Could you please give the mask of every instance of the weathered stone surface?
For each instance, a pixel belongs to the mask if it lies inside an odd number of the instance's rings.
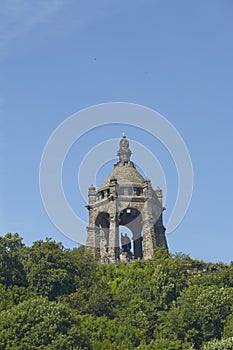
[[[92,253],[97,255],[101,262],[116,262],[121,260],[126,261],[125,254],[121,253],[119,239],[119,226],[126,226],[132,231],[133,237],[133,247],[134,253],[127,254],[133,259],[141,258],[146,259],[152,258],[155,249],[162,246],[167,248],[167,243],[165,235],[165,228],[163,225],[163,215],[162,190],[158,187],[155,191],[152,186],[150,180],[144,179],[142,175],[138,172],[133,162],[130,161],[131,151],[129,148],[129,143],[125,135],[122,136],[118,153],[119,161],[114,167],[112,172],[97,191],[93,185],[90,186],[88,193],[89,202],[87,208],[89,211],[89,224],[87,227],[87,239],[86,246]]]

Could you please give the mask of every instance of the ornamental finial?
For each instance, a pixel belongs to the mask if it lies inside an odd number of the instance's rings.
[[[129,142],[126,138],[126,134],[123,132],[122,134],[122,138],[120,142],[120,148],[117,154],[119,157],[120,162],[124,164],[130,161],[130,157],[132,153],[129,147]]]

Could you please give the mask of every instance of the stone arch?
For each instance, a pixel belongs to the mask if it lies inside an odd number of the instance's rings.
[[[106,212],[99,212],[96,218],[95,223],[95,228],[96,230],[99,234],[101,236],[101,232],[99,231],[102,231],[102,236],[103,236],[104,233],[104,237],[101,238],[105,238],[106,240],[107,245],[108,245],[109,237],[109,214]]]
[[[99,212],[95,220],[95,225],[96,227],[107,228],[109,227],[109,214],[106,212]]]
[[[108,262],[108,256],[109,236],[109,214],[106,212],[99,212],[95,220],[95,235],[99,237],[99,241],[98,254],[102,262]]]

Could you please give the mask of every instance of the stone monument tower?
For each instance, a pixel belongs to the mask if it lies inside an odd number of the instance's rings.
[[[167,243],[165,235],[165,228],[163,225],[163,214],[162,191],[158,186],[156,190],[152,189],[151,181],[143,177],[137,170],[134,163],[130,159],[132,153],[129,147],[129,142],[123,132],[118,153],[119,161],[115,164],[112,172],[98,189],[91,185],[88,191],[88,205],[86,206],[89,212],[89,223],[87,227],[87,235],[86,248],[99,258],[101,262],[116,262],[121,260],[142,258],[147,259],[151,258],[156,247],[165,247],[167,250]],[[121,234],[120,240],[119,226],[125,226],[132,231],[132,240],[125,234]]]

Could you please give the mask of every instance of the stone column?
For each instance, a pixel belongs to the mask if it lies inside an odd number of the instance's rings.
[[[163,206],[163,200],[162,191],[158,186],[155,192],[158,200],[161,206],[161,213],[159,217],[154,226],[155,236],[156,244],[155,242],[156,247],[163,247],[167,249],[168,249],[167,242],[165,234],[166,229],[165,228],[163,224],[163,212],[165,209]]]
[[[118,189],[117,179],[113,178],[110,181],[109,190],[110,188],[110,196],[109,194],[110,201],[108,206],[109,220],[109,236],[108,249],[108,253],[109,261],[115,263],[117,260],[119,256],[119,244],[119,227],[117,209],[117,187]]]
[[[86,206],[89,212],[89,223],[87,226],[87,232],[86,249],[90,252],[95,256],[99,256],[99,232],[97,232],[95,224],[96,218],[96,211],[95,207],[96,197],[96,191],[95,186],[91,185],[88,190],[88,205]]]
[[[162,207],[163,205],[163,200],[162,197],[163,199],[162,192],[162,191],[159,186],[158,186],[155,191],[157,197]]]
[[[117,213],[116,212],[112,212],[108,214],[110,215],[109,221],[110,219],[109,232],[109,238],[108,255],[110,262],[111,262],[115,263],[117,259],[119,254],[116,253],[119,251],[119,228],[118,224]]]
[[[101,263],[105,263],[107,260],[107,251],[106,253],[107,241],[105,236],[105,232],[104,229],[99,229],[100,239],[100,261]]]
[[[87,232],[86,249],[87,251],[93,254],[93,256],[98,256],[99,252],[99,241],[97,236],[95,227],[88,225],[87,228]]]
[[[152,258],[153,256],[154,249],[153,238],[154,228],[153,230],[152,220],[148,217],[143,220],[143,249],[144,247],[143,254],[143,258],[146,260]]]
[[[135,259],[139,258],[142,259],[143,255],[142,246],[142,242],[141,231],[135,229],[133,233],[133,237],[134,253],[134,257]]]
[[[164,248],[168,249],[167,242],[165,234],[166,229],[165,228],[163,224],[162,213],[159,218],[155,224],[154,227],[155,234],[155,238],[156,242],[155,243],[156,247],[164,247]]]
[[[145,191],[146,197],[146,201],[144,206],[143,219],[143,256],[144,260],[152,258],[155,246],[154,227],[153,216],[152,211],[153,213],[153,190],[151,184],[151,183],[148,179],[147,184],[147,190]]]

